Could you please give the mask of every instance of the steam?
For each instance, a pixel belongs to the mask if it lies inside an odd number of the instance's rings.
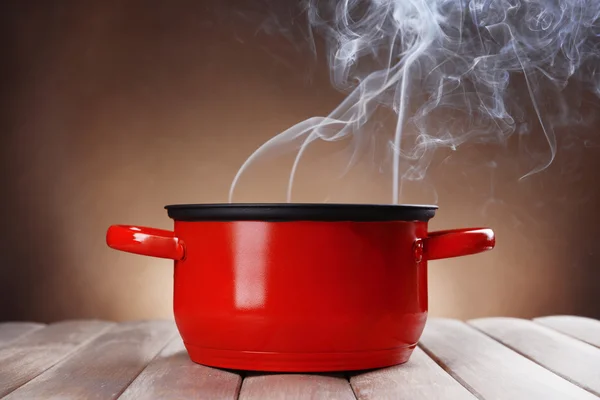
[[[423,179],[437,148],[456,149],[465,142],[505,143],[511,134],[528,132],[527,116],[533,117],[547,144],[547,155],[525,177],[543,170],[551,164],[557,153],[557,128],[577,120],[575,108],[562,94],[571,81],[600,96],[600,2],[596,0],[373,0],[367,1],[309,0],[305,9],[311,35],[322,35],[326,42],[332,85],[348,95],[329,115],[305,120],[276,135],[255,151],[240,168],[231,185],[229,197],[231,202],[236,184],[252,163],[268,154],[297,151],[288,182],[287,199],[291,201],[294,178],[301,160],[310,144],[318,140],[329,142],[349,139],[353,151],[347,168],[355,164],[367,148],[384,140],[386,144],[382,160],[391,159],[393,204],[401,201],[402,181]],[[379,128],[386,112],[393,117],[392,135]]]

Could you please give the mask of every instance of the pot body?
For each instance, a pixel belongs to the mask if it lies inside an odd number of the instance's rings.
[[[225,221],[195,221],[175,220],[174,231],[124,225],[112,225],[107,232],[107,245],[118,250],[174,260],[174,314],[176,323],[191,359],[200,364],[229,369],[293,372],[361,370],[396,365],[408,360],[424,329],[428,311],[427,264],[431,260],[477,253],[494,248],[495,240],[493,232],[485,228],[460,229],[430,233],[427,229],[427,221],[263,221],[249,220]]]
[[[175,221],[175,233],[186,245],[185,258],[175,262],[174,283],[174,312],[177,325],[189,353],[194,360],[203,364],[230,368],[287,371],[344,370],[373,368],[407,361],[423,330],[427,313],[427,261],[416,262],[414,243],[416,238],[426,236],[427,228],[425,222],[271,222],[251,221],[229,222],[183,222]]]

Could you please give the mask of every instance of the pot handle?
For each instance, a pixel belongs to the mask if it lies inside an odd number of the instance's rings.
[[[106,241],[108,246],[114,249],[126,252],[155,257],[176,260],[182,260],[185,255],[185,247],[183,241],[176,237],[174,232],[160,229],[126,225],[113,225],[108,228],[106,236]]]
[[[490,250],[495,247],[495,234],[490,228],[465,228],[461,229],[446,230],[428,233],[428,237],[422,239],[418,239],[415,243],[415,256],[417,259],[424,258],[427,260],[432,260],[456,257],[474,254]]]

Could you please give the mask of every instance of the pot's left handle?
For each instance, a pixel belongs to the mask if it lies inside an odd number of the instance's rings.
[[[182,260],[185,255],[185,246],[182,240],[176,237],[174,232],[160,229],[145,227],[126,225],[113,225],[108,228],[106,236],[106,241],[109,247],[118,250],[131,253],[155,257],[176,260]]]

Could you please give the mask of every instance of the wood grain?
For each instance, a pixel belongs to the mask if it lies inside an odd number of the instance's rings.
[[[514,350],[570,381],[600,396],[600,349],[528,320],[513,318],[484,318],[468,321],[470,324]]]
[[[600,321],[589,318],[577,316],[547,316],[547,317],[534,318],[534,322],[548,327],[568,335],[600,348]]]
[[[533,321],[510,318],[484,318],[463,322],[446,319],[429,319],[418,347],[407,364],[388,368],[353,374],[348,382],[344,375],[324,374],[270,374],[252,373],[243,380],[239,374],[196,364],[190,360],[172,321],[142,321],[117,324],[99,321],[69,321],[48,325],[25,323],[0,323],[0,396],[7,395],[6,399],[151,399],[158,398],[181,399],[356,399],[489,399],[566,399],[599,400],[593,393],[600,395],[600,349],[584,342],[600,346],[600,321],[579,317],[557,316],[538,318]]]
[[[419,348],[417,347],[407,363],[393,367],[376,370],[354,376],[350,380],[356,396],[359,400],[374,399],[405,399],[418,400],[423,399],[470,400],[477,399],[473,395],[452,377]]]
[[[243,382],[239,396],[240,400],[276,400],[280,399],[285,400],[289,399],[302,400],[306,399],[315,400],[354,400],[355,398],[351,387],[347,379],[338,376],[318,375],[290,374],[265,374],[246,377]]]
[[[0,397],[9,393],[27,382],[70,355],[80,347],[96,337],[112,325],[108,322],[96,321],[66,321],[49,325],[13,341],[7,346],[0,348]]]
[[[0,346],[4,346],[8,344],[22,336],[32,333],[36,330],[43,328],[45,325],[40,323],[22,322],[5,322],[0,324]]]
[[[237,399],[242,382],[242,378],[238,374],[197,364],[191,361],[184,347],[181,337],[177,335],[165,349],[152,361],[119,398],[120,400],[167,399],[212,399],[216,400]]]
[[[176,332],[174,323],[170,321],[138,321],[118,324],[86,345],[72,356],[11,393],[6,399],[28,399],[32,398],[55,399],[114,399],[126,388],[152,359],[161,351]]]
[[[562,400],[572,399],[583,400],[599,400],[593,394],[571,383],[525,357],[517,353],[481,332],[459,321],[446,319],[429,319],[421,340],[421,345],[425,351],[474,394],[487,400],[501,399],[522,400],[542,399],[547,400],[553,399]]]

